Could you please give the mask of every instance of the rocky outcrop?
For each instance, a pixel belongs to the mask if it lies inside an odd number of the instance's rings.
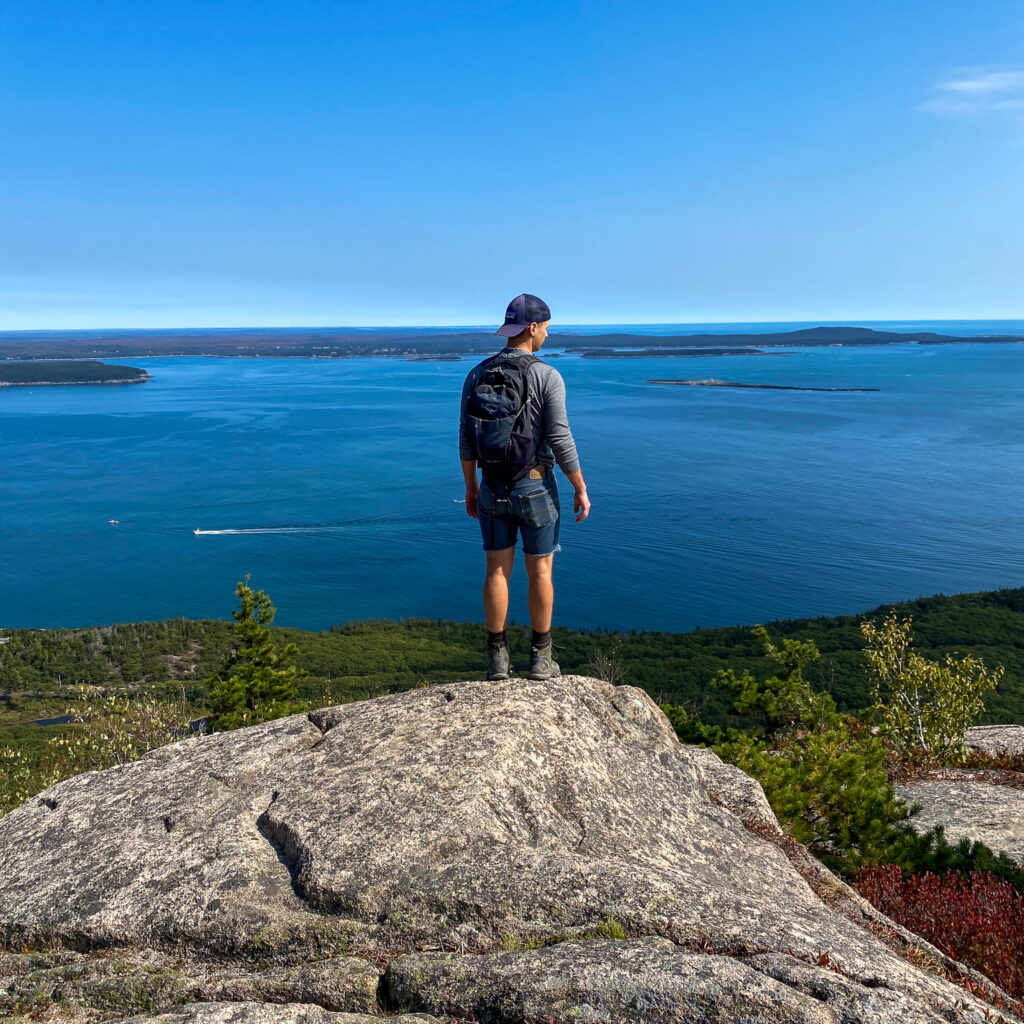
[[[968,746],[991,755],[1024,753],[1024,725],[990,725],[988,726],[978,726],[968,729],[966,741]]]
[[[923,971],[899,954],[912,937],[890,925],[820,866],[800,872],[800,856],[785,848],[759,786],[709,753],[682,746],[662,713],[642,691],[575,676],[547,683],[519,680],[446,684],[332,708],[230,733],[189,739],[125,766],[64,781],[0,820],[0,937],[10,951],[36,948],[81,961],[4,968],[25,987],[33,974],[113,958],[144,978],[162,965],[138,957],[173,957],[175,984],[146,998],[156,1021],[261,1020],[241,1003],[290,1005],[288,1020],[331,1021],[330,1012],[404,1009],[479,1020],[826,1021],[982,1021],[987,1004],[943,977],[968,972],[920,942],[914,958],[935,968]],[[77,1006],[95,1005],[98,981],[72,993]],[[368,1005],[370,965],[378,983],[376,1008]]]
[[[965,839],[981,842],[997,853],[1004,853],[1016,862],[1024,864],[1024,777],[1013,773],[993,773],[947,770],[938,778],[924,778],[896,788],[897,796],[907,804],[919,803],[921,810],[907,822],[916,830],[923,833],[941,824],[948,841],[955,844]]]
[[[49,1002],[111,1013],[139,1007],[168,1007],[196,1001],[239,1001],[314,1004],[325,1010],[378,1014],[379,969],[359,957],[337,957],[318,962],[260,970],[217,964],[190,962],[158,952],[107,951],[101,956],[64,951],[32,954],[0,954],[0,1016]]]
[[[743,957],[687,952],[667,939],[650,938],[619,942],[568,943],[526,953],[502,953],[469,958],[451,954],[417,954],[398,958],[389,965],[386,977],[389,995],[400,1003],[472,1020],[580,1022],[608,1021],[665,1024],[684,1021],[719,1022],[799,1022],[803,1024],[840,1024],[847,1021],[870,1021],[874,1024],[934,1024],[944,1017],[916,1000],[882,986],[866,985],[782,954],[759,954]]]
[[[129,1018],[123,1024],[380,1024],[380,1018],[359,1014],[329,1012],[316,1005],[300,1004],[271,1005],[247,1002],[234,1003],[195,1003],[179,1007],[165,1013]],[[394,1024],[441,1024],[433,1018],[420,1014],[401,1014],[387,1019]]]
[[[965,840],[983,843],[997,853],[1003,853],[1020,864],[1024,864],[1024,775],[1015,771],[976,768],[935,770],[896,788],[897,796],[907,804],[919,804],[920,810],[907,824],[922,833],[942,825],[947,840],[955,844]],[[1024,725],[992,725],[972,727],[967,731],[967,746],[991,756],[1024,754]]]

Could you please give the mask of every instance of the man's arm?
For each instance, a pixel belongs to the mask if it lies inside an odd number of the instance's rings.
[[[460,403],[458,442],[460,457],[464,462],[475,458],[469,436],[468,425],[467,404],[472,385],[471,380],[475,373],[471,371],[464,382],[461,394]]]
[[[574,489],[574,505],[575,521],[580,522],[588,517],[591,506],[583,476],[579,469],[574,472],[566,474]]]
[[[545,439],[550,446],[560,467],[574,488],[574,505],[575,521],[580,522],[588,517],[591,505],[580,466],[574,439],[570,430],[566,407],[564,382],[559,373],[552,369],[545,382],[544,401],[544,425]]]
[[[558,371],[548,365],[542,393],[543,438],[551,448],[559,466],[568,478],[578,472],[580,467],[574,439],[570,429],[566,407],[566,394],[564,382]]]
[[[472,370],[464,382],[460,402],[459,447],[460,457],[465,483],[465,501],[467,515],[477,519],[477,500],[479,488],[477,473],[477,464],[469,437],[467,426],[467,401],[471,388]]]
[[[465,482],[465,502],[467,515],[473,518],[478,518],[477,505],[479,486],[477,472],[477,461],[472,459],[462,459],[461,464]]]

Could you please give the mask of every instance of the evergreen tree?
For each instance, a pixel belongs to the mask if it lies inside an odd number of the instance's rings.
[[[298,681],[308,673],[291,663],[299,652],[295,643],[288,643],[278,652],[269,627],[277,612],[264,590],[254,591],[248,584],[250,576],[246,575],[245,580],[238,583],[236,590],[241,605],[232,613],[235,621],[233,632],[235,647],[224,670],[210,679],[209,709],[216,715],[213,725],[216,730],[227,730],[281,717],[304,710],[305,706],[298,701]]]
[[[762,625],[756,625],[752,631],[760,642],[766,656],[777,668],[776,674],[760,682],[748,671],[738,674],[732,669],[720,670],[713,683],[730,694],[734,711],[738,713],[757,712],[763,717],[765,735],[769,738],[788,728],[801,724],[810,727],[839,722],[835,702],[828,693],[815,693],[804,679],[803,670],[820,657],[819,652],[814,642],[787,638],[776,644]]]

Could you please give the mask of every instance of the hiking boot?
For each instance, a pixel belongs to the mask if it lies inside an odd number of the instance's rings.
[[[559,665],[553,659],[552,645],[548,643],[542,647],[531,647],[531,656],[529,676],[530,680],[547,680],[561,676]]]
[[[487,674],[487,681],[505,680],[510,677],[511,665],[507,645],[493,648],[489,648],[489,663]]]

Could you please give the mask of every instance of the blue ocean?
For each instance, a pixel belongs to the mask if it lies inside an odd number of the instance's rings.
[[[567,354],[550,356],[568,384],[569,412],[594,508],[583,525],[565,517],[556,568],[556,623],[563,626],[683,630],[780,618],[857,612],[889,600],[1024,585],[1024,344],[967,344],[773,349],[769,355],[589,359]],[[320,630],[356,618],[422,616],[479,621],[483,558],[476,523],[465,515],[456,441],[459,390],[473,358],[459,361],[172,358],[109,360],[146,368],[153,379],[143,385],[0,388],[0,628],[81,626],[177,616],[229,618],[236,584],[246,573],[278,606],[278,623]],[[813,387],[879,388],[867,393],[664,386],[647,383],[655,378],[694,378]],[[512,618],[526,622],[525,573],[513,578]],[[1020,331],[1023,325],[958,325],[961,335]],[[563,509],[571,507],[571,489],[560,476]],[[907,330],[947,328],[914,322]]]

